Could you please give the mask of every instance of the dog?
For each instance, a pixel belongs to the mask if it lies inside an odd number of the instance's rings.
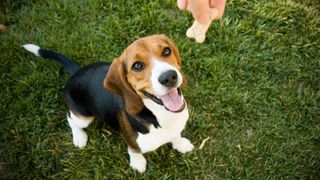
[[[76,147],[83,148],[86,146],[88,138],[86,133],[83,129],[87,127],[96,118],[108,124],[114,129],[119,131],[128,145],[128,152],[130,160],[130,166],[141,173],[145,172],[147,161],[142,154],[154,150],[167,143],[172,143],[173,148],[182,153],[193,151],[194,146],[188,139],[181,136],[181,132],[185,128],[189,115],[187,104],[183,96],[181,89],[184,79],[183,75],[180,71],[182,62],[179,52],[174,42],[165,35],[153,35],[138,39],[128,46],[119,57],[114,59],[111,64],[106,62],[97,62],[80,68],[74,62],[60,54],[53,51],[42,49],[38,45],[28,44],[23,45],[24,48],[35,55],[45,58],[53,59],[61,64],[72,75],[64,90],[64,99],[69,109],[67,116],[67,120],[72,132],[73,139],[73,143]]]

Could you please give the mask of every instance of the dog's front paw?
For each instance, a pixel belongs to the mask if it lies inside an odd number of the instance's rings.
[[[135,156],[131,156],[130,159],[130,166],[134,169],[141,173],[145,172],[146,168],[147,161],[146,160],[143,156],[144,155],[133,155]]]
[[[177,150],[181,153],[186,153],[192,151],[194,147],[193,144],[186,138],[181,138],[183,137],[179,138],[175,140],[172,142],[173,146],[173,148]]]
[[[78,131],[74,131],[73,134],[73,143],[76,147],[80,148],[84,148],[85,147],[87,143],[88,137],[85,131],[81,130],[76,130]]]

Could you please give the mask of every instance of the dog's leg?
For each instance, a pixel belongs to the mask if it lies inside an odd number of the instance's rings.
[[[171,142],[173,146],[173,148],[177,150],[181,153],[186,153],[192,151],[194,147],[192,143],[186,138],[180,136],[176,138]]]
[[[68,112],[67,118],[69,125],[72,131],[73,139],[73,144],[77,147],[82,148],[86,146],[88,138],[86,132],[82,129],[85,128],[92,122],[94,118],[92,117],[82,117],[84,116],[79,117],[75,115],[71,110],[69,114]]]
[[[128,153],[130,157],[130,166],[134,169],[140,172],[141,173],[145,172],[146,168],[146,166],[147,162],[142,153],[134,152],[129,146],[128,148]]]

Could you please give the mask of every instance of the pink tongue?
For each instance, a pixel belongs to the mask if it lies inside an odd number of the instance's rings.
[[[161,96],[160,97],[160,98],[164,104],[166,108],[170,110],[171,111],[176,111],[180,110],[184,103],[182,96],[179,95],[177,89],[173,89],[165,95]]]

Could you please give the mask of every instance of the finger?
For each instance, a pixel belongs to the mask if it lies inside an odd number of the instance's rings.
[[[207,12],[201,15],[196,17],[195,19],[201,24],[205,24],[209,23],[211,19],[211,15],[210,12]]]
[[[210,6],[211,8],[215,8],[218,9],[218,16],[214,19],[216,20],[221,19],[224,14],[226,4],[226,0],[210,0]]]
[[[180,10],[186,10],[187,6],[187,0],[177,0],[177,5]]]
[[[209,23],[211,19],[210,18],[210,13],[209,0],[189,0],[188,9],[190,11],[196,21],[197,20],[199,23],[204,24]]]

